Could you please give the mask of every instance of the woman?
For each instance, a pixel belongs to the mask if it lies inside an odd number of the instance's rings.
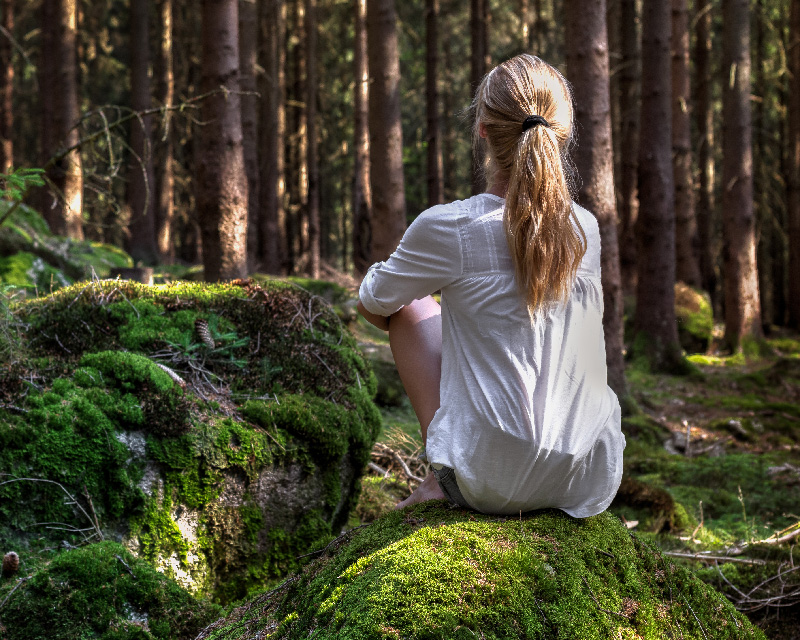
[[[520,55],[497,66],[482,80],[474,102],[476,145],[485,145],[489,166],[489,192],[424,211],[409,227],[397,249],[387,261],[372,266],[361,285],[359,309],[366,319],[389,333],[391,347],[402,380],[422,428],[422,436],[433,472],[399,508],[424,500],[442,498],[487,513],[508,514],[554,506],[577,518],[596,514],[608,507],[620,483],[624,443],[617,398],[607,385],[600,276],[600,235],[594,217],[571,201],[567,151],[572,138],[573,111],[569,86],[557,70],[532,55]],[[429,295],[441,289],[441,308]]]

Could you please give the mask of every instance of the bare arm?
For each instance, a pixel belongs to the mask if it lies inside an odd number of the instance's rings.
[[[389,331],[389,316],[382,316],[374,314],[368,311],[359,300],[357,304],[357,308],[360,314],[371,324],[384,331]]]

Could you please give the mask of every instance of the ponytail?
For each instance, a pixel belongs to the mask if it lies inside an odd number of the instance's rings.
[[[504,226],[518,284],[531,315],[548,303],[567,300],[578,268],[586,250],[586,237],[572,210],[570,163],[567,152],[572,132],[572,105],[569,87],[559,72],[536,57],[524,54],[501,64],[485,77],[474,100],[476,137],[483,124],[488,151],[490,177],[495,180],[507,180]]]

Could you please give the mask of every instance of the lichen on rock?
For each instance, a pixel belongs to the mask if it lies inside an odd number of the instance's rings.
[[[77,530],[87,525],[78,506],[65,499],[67,493],[88,513],[93,507],[105,537],[114,537],[195,593],[210,593],[223,602],[235,599],[299,566],[296,557],[339,532],[356,498],[361,476],[380,427],[380,417],[374,405],[375,379],[353,340],[326,303],[295,286],[271,282],[262,287],[246,281],[226,285],[180,284],[150,287],[123,281],[97,281],[68,287],[52,295],[22,303],[13,311],[23,327],[24,358],[0,374],[4,395],[0,408],[0,467],[14,481],[0,486],[0,539],[31,545],[34,538],[81,541],[79,532],[52,532],[38,523],[65,523]]]
[[[495,638],[579,638],[587,640],[621,638],[743,639],[765,637],[723,597],[635,536],[609,513],[577,521],[557,509],[512,517],[495,517],[447,507],[441,502],[428,502],[388,515],[340,539],[322,552],[320,558],[277,588],[252,599],[206,629],[197,640],[326,638],[347,639],[397,638],[412,639]]]

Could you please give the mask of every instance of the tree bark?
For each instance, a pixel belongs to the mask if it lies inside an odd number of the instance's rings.
[[[800,329],[800,0],[791,0],[789,42],[789,62],[791,73],[791,82],[789,90],[788,129],[788,178],[787,182],[788,192],[789,248],[789,325],[796,329]]]
[[[2,11],[1,24],[6,33],[0,34],[0,172],[9,173],[14,165],[12,136],[14,128],[13,105],[13,84],[14,80],[13,49],[10,37],[14,32],[14,18],[15,4],[14,0],[1,0],[0,5],[0,11]]]
[[[354,95],[354,174],[353,197],[353,262],[355,273],[363,277],[371,263],[370,245],[371,241],[372,209],[372,198],[370,185],[369,140],[369,79],[367,45],[367,0],[356,0],[354,4],[355,14],[354,67],[355,76]]]
[[[83,240],[82,217],[83,179],[80,153],[76,148],[50,163],[59,151],[77,144],[79,137],[76,126],[79,116],[76,53],[76,38],[77,0],[42,0],[42,56],[40,62],[40,87],[46,87],[50,99],[42,101],[42,164],[49,165],[47,177],[51,184],[51,198],[44,207],[45,216],[53,233]]]
[[[370,79],[369,108],[371,182],[373,199],[372,252],[372,262],[386,259],[398,245],[406,226],[405,209],[402,133],[399,88],[400,77],[397,23],[394,0],[368,0],[368,42]]]
[[[248,271],[255,271],[261,253],[258,238],[261,209],[259,205],[260,187],[258,160],[258,100],[256,78],[258,20],[256,0],[239,0],[239,84],[241,91],[243,146],[244,160],[248,186],[248,222],[247,237]]]
[[[426,0],[426,104],[427,126],[427,159],[428,207],[444,202],[443,168],[441,134],[439,120],[438,63],[438,38],[439,0]]]
[[[575,163],[582,181],[578,200],[597,216],[601,234],[602,282],[604,301],[604,328],[609,384],[621,398],[627,396],[623,355],[623,303],[617,235],[617,223],[614,187],[609,76],[609,63],[605,0],[569,0],[565,3],[566,15],[567,70],[573,87],[576,125],[581,132],[580,145],[575,154]]]
[[[697,163],[699,176],[696,206],[699,252],[699,266],[701,274],[701,287],[709,293],[715,313],[719,306],[718,301],[714,231],[715,187],[714,138],[714,121],[712,95],[712,71],[711,60],[712,50],[711,31],[712,9],[711,0],[700,0],[695,18],[695,38],[694,61],[695,76],[694,91],[694,116],[698,139]]]
[[[470,23],[471,42],[470,75],[471,98],[473,98],[482,79],[487,72],[490,63],[488,48],[488,40],[489,0],[471,0]],[[485,191],[486,183],[484,166],[484,154],[473,147],[472,158],[472,193],[477,194]]]
[[[671,151],[672,146],[670,84],[670,4],[659,0],[643,0],[642,41],[641,123],[651,123],[640,130],[639,161],[639,213],[636,228],[639,257],[635,325],[636,334],[634,348],[636,356],[646,358],[652,371],[671,372],[679,370],[683,362],[678,338],[674,302],[675,266],[675,238],[674,193]]]
[[[723,251],[725,267],[725,339],[733,351],[740,351],[746,339],[758,340],[762,337],[756,256],[755,223],[753,205],[752,157],[752,134],[750,104],[749,0],[723,0],[723,56],[722,77],[727,79],[723,84]]]
[[[285,189],[285,151],[286,119],[285,102],[286,80],[285,72],[286,58],[285,48],[286,8],[285,0],[271,0],[258,3],[262,46],[261,57],[264,74],[261,84],[262,103],[260,132],[263,152],[261,159],[261,207],[259,235],[262,252],[262,267],[268,274],[285,274],[287,255],[286,238]]]
[[[172,122],[171,113],[167,112],[161,118],[161,144],[156,147],[158,168],[157,177],[156,241],[160,260],[164,262],[172,262],[175,257],[175,249],[173,239],[173,228],[175,217],[175,169],[174,146],[175,132]],[[166,106],[174,104],[175,94],[175,81],[173,51],[173,0],[159,0],[159,17],[160,35],[155,64],[155,75],[157,79],[156,97],[159,103]]]
[[[637,245],[635,229],[639,208],[637,187],[638,177],[638,160],[640,100],[641,57],[636,0],[620,0],[620,36],[621,56],[618,85],[619,91],[617,96],[620,119],[620,174],[617,185],[619,194],[618,209],[620,224],[619,233],[620,243],[620,265],[623,291],[628,295],[633,295],[636,290],[637,276]]]
[[[672,64],[671,69],[672,91],[672,147],[675,190],[676,279],[692,287],[699,287],[701,283],[697,254],[697,232],[695,216],[694,190],[692,165],[689,54],[689,17],[687,0],[672,0]]]
[[[129,226],[129,253],[135,261],[152,264],[158,259],[155,225],[155,176],[152,149],[152,116],[145,115],[133,122],[130,135],[131,153],[128,199],[131,211]],[[151,89],[149,75],[149,31],[148,0],[130,0],[131,88],[131,105],[134,111],[142,112],[151,108]]]
[[[312,278],[318,278],[320,274],[320,197],[317,126],[317,0],[305,0],[306,4],[305,19],[306,45],[305,49],[306,67],[305,93],[307,132],[306,159],[308,182],[307,209],[309,261],[307,271]]]
[[[238,0],[202,0],[202,71],[201,92],[220,91],[203,100],[200,116],[204,124],[200,127],[197,184],[197,205],[202,237],[205,280],[214,281],[245,277],[247,273],[246,241],[247,237],[247,179],[244,164],[238,70],[239,61],[238,44]]]

